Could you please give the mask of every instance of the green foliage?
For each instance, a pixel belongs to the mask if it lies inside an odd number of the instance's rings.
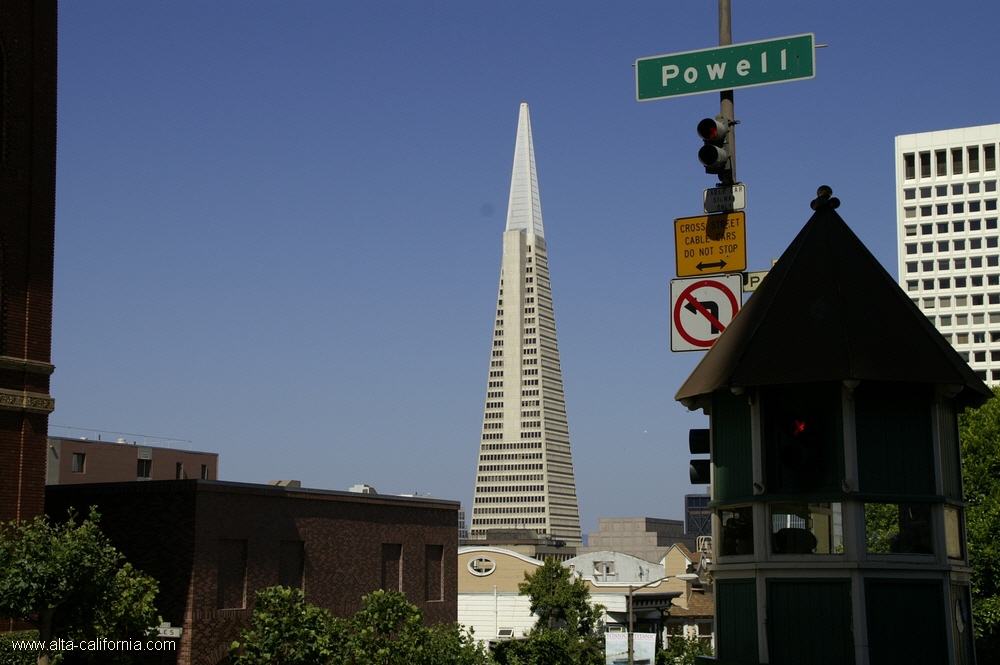
[[[425,651],[428,656],[426,661],[427,665],[489,665],[490,659],[483,647],[478,644],[470,632],[457,623],[439,624],[428,629]]]
[[[519,594],[530,596],[530,608],[538,617],[536,624],[525,640],[507,644],[494,653],[495,660],[502,665],[604,665],[604,637],[598,632],[603,606],[590,604],[590,594],[585,582],[552,557],[533,573],[525,573],[525,580],[519,586]]]
[[[251,629],[242,631],[240,636],[241,642],[234,642],[231,648],[233,652],[243,651],[236,661],[243,665],[301,665],[326,662],[343,647],[345,632],[341,624],[326,610],[305,603],[302,590],[279,587],[271,587],[257,593]]]
[[[420,609],[407,601],[401,592],[375,591],[362,599],[363,607],[350,619],[336,619],[328,611],[304,602],[302,591],[276,587],[258,591],[251,629],[242,631],[239,641],[233,643],[229,653],[234,665],[389,665],[488,665],[489,660],[484,650],[457,624],[424,627]]]
[[[602,652],[599,659],[577,660],[578,644],[579,638],[575,638],[567,631],[555,629],[534,629],[525,641],[514,641],[506,643],[500,653],[494,653],[497,662],[506,665],[577,665],[577,663],[591,663],[603,665],[604,661]]]
[[[603,608],[598,605],[591,606],[589,590],[582,579],[574,576],[570,570],[550,556],[541,567],[531,574],[525,572],[525,581],[519,584],[519,594],[529,596],[531,602],[530,610],[537,615],[536,629],[549,628],[563,628],[572,634],[583,636],[593,633],[599,622]]]
[[[899,510],[897,504],[867,503],[864,505],[866,532],[866,547],[868,553],[890,553],[892,549],[892,542],[894,537],[898,536],[899,528]]]
[[[422,625],[422,614],[417,607],[407,602],[401,593],[378,590],[363,598],[363,608],[351,620],[351,632],[347,646],[347,661],[353,665],[404,665],[411,663],[427,662],[429,654],[425,653],[426,631]]]
[[[22,631],[9,633],[0,634],[0,664],[5,665],[35,665],[38,654],[20,649],[14,649],[13,642],[30,641],[38,640],[38,631]],[[56,663],[59,659],[55,659],[51,662]]]
[[[656,665],[696,665],[695,656],[714,656],[712,647],[696,637],[691,637],[678,633],[673,633],[668,641],[667,648],[659,651],[656,656]]]
[[[23,621],[37,628],[40,640],[48,646],[54,638],[63,637],[76,640],[101,637],[114,639],[146,637],[159,621],[153,601],[158,589],[155,580],[131,567],[101,533],[98,526],[99,516],[93,508],[89,516],[78,525],[73,513],[66,524],[53,524],[41,516],[32,521],[0,526],[0,615]],[[49,663],[54,654],[46,648],[36,656],[39,664]],[[129,654],[115,654],[116,662],[129,662]],[[113,662],[107,656],[101,662]]]
[[[964,487],[969,506],[966,515],[969,560],[973,569],[972,580],[973,612],[976,634],[976,649],[979,662],[1000,662],[1000,400],[996,396],[977,410],[967,409],[959,418]],[[995,395],[1000,394],[1000,388],[994,388]]]

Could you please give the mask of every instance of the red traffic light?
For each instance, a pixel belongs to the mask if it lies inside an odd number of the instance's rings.
[[[798,437],[806,433],[806,421],[803,419],[795,416],[785,423],[786,434],[791,437]]]
[[[698,153],[699,160],[705,168],[706,173],[718,175],[723,183],[732,184],[732,165],[730,145],[730,130],[733,122],[720,115],[715,118],[704,118],[697,125],[698,136],[705,142]]]
[[[724,140],[729,130],[727,123],[711,118],[705,118],[698,123],[697,130],[699,137],[708,142],[720,142]]]

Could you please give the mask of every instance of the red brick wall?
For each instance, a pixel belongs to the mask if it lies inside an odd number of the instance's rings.
[[[103,529],[133,564],[157,578],[162,588],[156,604],[165,620],[185,627],[177,663],[215,665],[250,619],[255,591],[278,584],[280,541],[303,541],[305,555],[304,588],[307,601],[328,608],[339,616],[348,617],[361,608],[361,597],[381,587],[381,545],[393,542],[402,545],[403,590],[409,600],[422,609],[426,623],[457,621],[457,504],[342,493],[324,493],[233,483],[186,481],[105,484],[48,487],[48,512],[55,517],[69,505],[99,505]],[[246,605],[245,609],[217,609],[219,539],[247,541]],[[428,545],[441,547],[444,585],[442,601],[426,602],[425,557]]]
[[[0,521],[5,522],[17,519],[27,520],[43,513],[44,505],[45,465],[47,432],[47,417],[43,415],[0,409]]]
[[[0,110],[0,236],[0,361],[6,361],[0,374],[0,389],[47,394],[51,335],[52,279],[55,190],[56,94],[56,0],[0,2],[0,57],[4,57]],[[0,415],[0,521],[31,518],[43,511],[47,415],[26,413],[5,406]],[[17,359],[41,363],[16,366]]]

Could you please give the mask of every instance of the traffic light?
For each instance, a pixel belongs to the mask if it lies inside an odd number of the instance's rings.
[[[715,118],[705,118],[698,123],[697,131],[704,143],[698,153],[699,161],[704,165],[706,173],[717,175],[722,183],[728,185],[733,184],[732,169],[732,157],[730,145],[730,128],[734,122],[720,115]]]
[[[773,387],[762,391],[761,402],[763,456],[765,464],[765,484],[770,493],[791,493],[827,491],[840,491],[844,477],[843,444],[840,384],[830,383]]]
[[[711,484],[711,459],[691,459],[689,472],[690,478],[692,484]],[[710,429],[691,429],[689,433],[689,449],[692,454],[700,455],[703,454],[710,454]]]
[[[821,461],[820,450],[815,431],[817,420],[810,418],[805,414],[797,412],[784,413],[779,425],[777,454],[779,463],[793,477],[807,484],[811,484],[816,474],[821,471],[820,466]]]

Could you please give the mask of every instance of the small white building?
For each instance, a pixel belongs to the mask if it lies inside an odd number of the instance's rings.
[[[478,640],[485,641],[523,637],[534,625],[536,617],[529,609],[530,604],[527,597],[519,595],[518,584],[524,581],[524,573],[532,573],[542,565],[541,561],[513,551],[492,547],[459,547],[458,555],[458,622],[471,629]]]
[[[633,619],[636,632],[655,632],[662,625],[711,639],[713,612],[711,596],[683,577],[698,561],[683,544],[675,544],[659,563],[649,562],[621,552],[589,552],[561,562],[587,583],[592,602],[605,607],[602,619],[605,631],[624,632],[628,630],[628,599],[630,586],[634,588],[635,613]],[[537,618],[530,610],[529,598],[519,594],[518,585],[541,566],[542,562],[522,554],[495,547],[461,547],[458,552],[458,622],[474,630],[475,637],[481,641],[515,639],[525,636],[534,625]]]

